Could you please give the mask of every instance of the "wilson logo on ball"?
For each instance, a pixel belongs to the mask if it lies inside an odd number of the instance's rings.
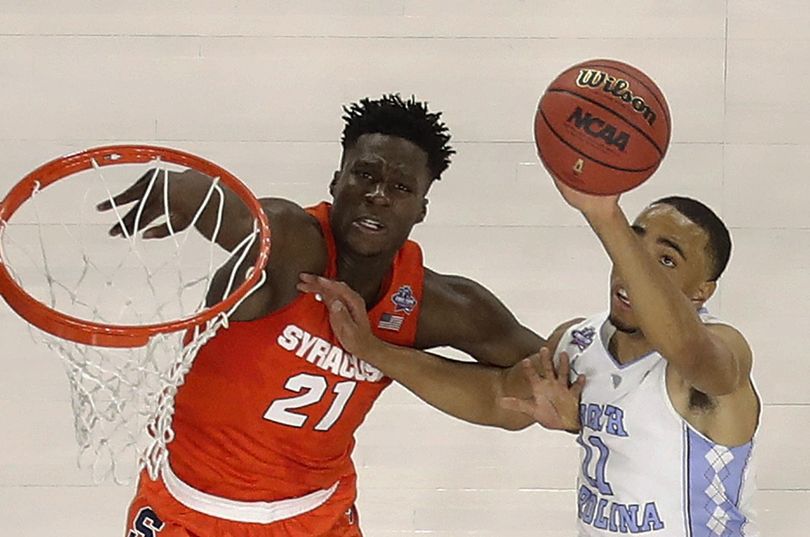
[[[595,58],[568,67],[550,82],[539,101],[534,120],[534,136],[540,160],[551,176],[558,182],[585,193],[599,195],[615,195],[634,188],[648,179],[659,166],[670,142],[671,119],[665,97],[653,80],[638,68],[616,60]]]
[[[605,71],[590,69],[581,69],[576,81],[576,85],[583,88],[591,88],[596,89],[602,86],[603,91],[611,94],[625,102],[630,104],[634,110],[642,115],[651,126],[655,123],[657,116],[642,97],[633,94],[630,88],[630,83],[626,80],[608,75]]]
[[[578,106],[566,121],[591,136],[602,140],[609,146],[614,146],[623,152],[630,140],[630,135],[626,132],[620,131],[614,126],[606,122],[600,118],[589,113],[586,113]]]

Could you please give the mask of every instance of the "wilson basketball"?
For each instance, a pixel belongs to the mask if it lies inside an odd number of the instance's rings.
[[[670,142],[671,122],[668,106],[662,92],[652,80],[638,69],[619,61],[594,59],[572,66],[559,75],[548,87],[540,100],[535,117],[534,133],[539,157],[548,171],[570,187],[586,193],[602,195],[616,194],[632,189],[647,180],[660,165]]]

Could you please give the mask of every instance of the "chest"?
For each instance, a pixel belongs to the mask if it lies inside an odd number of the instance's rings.
[[[581,399],[580,416],[584,431],[602,436],[607,440],[632,436],[654,436],[663,434],[665,427],[677,432],[679,427],[666,391],[665,374],[666,362],[658,355],[649,355],[629,364],[618,364],[604,348],[596,347],[578,353],[573,353],[572,364],[572,374],[584,374],[587,380]]]
[[[177,396],[178,415],[187,421],[254,431],[255,435],[271,434],[279,427],[279,431],[293,429],[334,435],[348,434],[357,427],[375,400],[391,382],[379,370],[344,350],[331,329],[326,308],[315,300],[304,297],[275,315],[257,321],[232,323],[202,347]]]

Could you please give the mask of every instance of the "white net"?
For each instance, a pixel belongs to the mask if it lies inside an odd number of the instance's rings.
[[[233,258],[245,260],[258,238],[257,226],[230,252],[215,244],[223,219],[224,193],[215,177],[193,217],[192,224],[182,231],[172,229],[170,184],[183,168],[156,160],[147,164],[123,164],[82,171],[33,194],[8,222],[0,222],[0,244],[4,262],[18,284],[31,296],[54,310],[86,321],[114,325],[147,325],[189,318],[206,307],[206,300],[217,270]],[[194,328],[191,334],[177,332],[153,336],[145,346],[129,349],[97,347],[64,340],[29,325],[31,336],[60,355],[69,380],[80,466],[91,468],[94,481],[130,482],[140,467],[146,467],[154,479],[166,458],[166,446],[173,438],[171,423],[175,396],[200,347],[227,323],[229,310]],[[120,237],[109,236],[110,227],[121,221],[132,207],[114,206],[111,212],[99,213],[95,205],[126,189],[140,176],[149,177],[144,199],[159,193],[163,214],[153,225],[166,222],[170,231],[168,238],[144,240],[138,233],[125,232]],[[217,208],[214,235],[210,241],[195,230],[194,225],[206,206]],[[225,289],[213,302],[220,302],[248,277],[237,273],[238,261],[220,275]],[[135,229],[139,226],[145,204],[136,202]]]

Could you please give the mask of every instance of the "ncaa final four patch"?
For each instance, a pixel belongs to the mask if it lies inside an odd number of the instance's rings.
[[[378,328],[397,332],[400,331],[402,325],[405,317],[394,315],[389,313],[385,313],[381,315],[378,325],[377,324]]]
[[[392,301],[396,308],[396,312],[404,312],[409,314],[413,311],[417,304],[417,300],[415,298],[411,287],[403,284],[391,298]]]
[[[575,330],[571,333],[572,338],[569,345],[576,345],[579,350],[583,351],[592,344],[595,336],[595,329],[590,326],[586,327],[586,328]]]

